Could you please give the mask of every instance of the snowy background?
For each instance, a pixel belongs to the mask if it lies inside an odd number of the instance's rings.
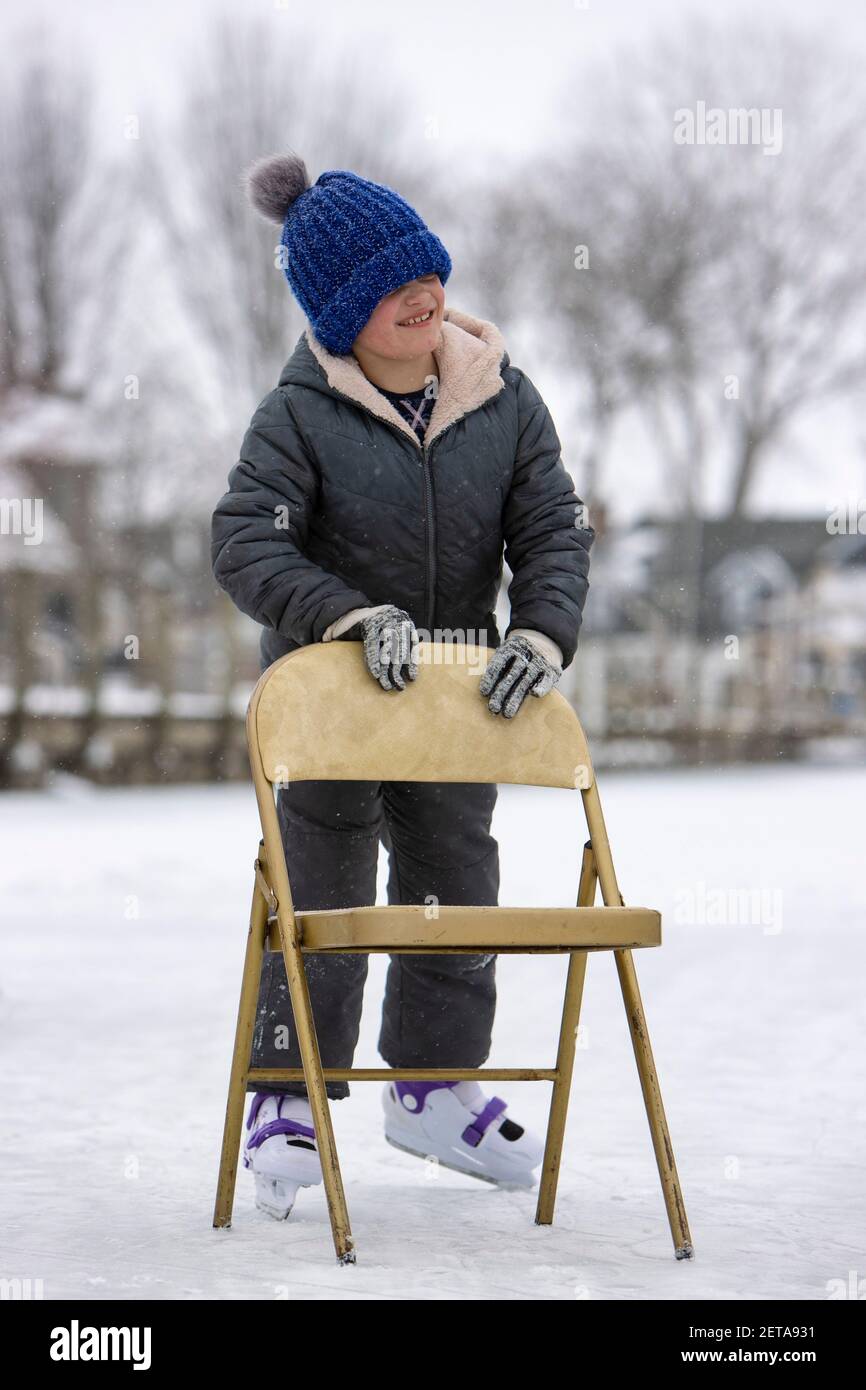
[[[819,1299],[866,1273],[864,949],[860,814],[866,789],[864,769],[779,768],[610,775],[599,783],[625,902],[663,911],[663,946],[634,956],[696,1253],[693,1262],[675,1261],[613,959],[591,955],[554,1224],[534,1225],[535,1194],[505,1192],[399,1153],[383,1141],[378,1082],[358,1083],[332,1110],[358,1264],[336,1266],[322,1187],[304,1190],[288,1223],[277,1223],[254,1209],[249,1174],[239,1171],[233,1228],[215,1232],[211,1222],[257,831],[254,797],[247,788],[93,789],[69,779],[46,793],[11,793],[0,799],[3,919],[0,1024],[4,1041],[0,1122],[0,1213],[3,1276],[44,1280],[45,1298],[476,1299]],[[502,788],[494,822],[503,861],[501,904],[573,904],[583,833],[578,796],[550,789]],[[500,957],[498,1008],[490,1066],[553,1065],[566,964],[562,957]],[[690,897],[721,888],[749,890],[772,908],[714,926],[687,920]],[[375,1048],[387,956],[372,956],[356,1064],[382,1065]],[[549,1083],[488,1085],[536,1129],[546,1123]]]
[[[866,9],[852,1],[734,0],[719,13],[697,0],[607,4],[553,0],[529,12],[521,0],[445,0],[422,36],[395,0],[333,0],[322,19],[296,0],[197,0],[140,7],[95,0],[69,11],[51,0],[9,4],[0,19],[0,113],[9,136],[0,155],[0,502],[44,502],[44,534],[37,545],[3,514],[0,572],[0,786],[36,786],[52,766],[113,782],[243,775],[242,747],[219,765],[218,741],[257,662],[257,632],[220,593],[210,571],[209,521],[256,405],[273,386],[305,323],[275,261],[275,232],[246,204],[242,174],[263,152],[296,149],[312,176],[344,167],[400,190],[447,245],[454,265],[445,302],[498,324],[513,363],[529,374],[551,409],[570,476],[597,532],[586,626],[592,672],[581,662],[566,683],[599,738],[663,731],[674,720],[680,745],[715,730],[732,743],[750,732],[770,743],[796,706],[786,739],[844,732],[866,740],[866,671],[860,639],[866,608],[866,486],[863,417],[866,270],[864,162]],[[678,140],[679,112],[735,114],[717,142]],[[118,711],[157,709],[141,748]],[[74,702],[96,718],[57,727]],[[721,644],[730,634],[742,644],[735,662]]]

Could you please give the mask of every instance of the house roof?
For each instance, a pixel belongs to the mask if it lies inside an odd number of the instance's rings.
[[[751,551],[770,550],[782,557],[800,580],[814,567],[820,553],[825,560],[837,554],[841,560],[842,548],[834,549],[837,542],[856,538],[833,536],[827,531],[827,518],[747,518],[738,518],[704,519],[700,525],[684,520],[642,522],[640,526],[654,528],[665,536],[667,543],[660,547],[653,569],[656,574],[671,574],[681,571],[683,557],[694,552],[693,547],[700,547],[700,573],[704,576],[729,555]]]
[[[42,393],[28,387],[17,386],[5,393],[0,404],[0,459],[10,462],[48,462],[59,465],[108,465],[116,452],[97,425],[92,411],[86,401],[69,396]]]

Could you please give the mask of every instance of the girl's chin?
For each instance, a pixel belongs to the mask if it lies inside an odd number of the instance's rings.
[[[395,342],[403,351],[407,348],[413,351],[422,351],[429,350],[438,340],[441,324],[439,320],[434,318],[427,324],[412,328],[407,328],[396,326],[394,334]]]

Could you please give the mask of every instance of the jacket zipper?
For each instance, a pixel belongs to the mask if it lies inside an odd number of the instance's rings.
[[[429,455],[427,447],[422,443],[422,465],[424,473],[425,501],[426,571],[427,590],[428,596],[426,625],[428,640],[433,640],[433,625],[435,604],[436,554],[435,516],[433,503],[432,474],[429,463]]]
[[[429,464],[429,457],[432,452],[433,442],[427,447],[412,430],[412,434],[416,445],[420,449],[423,474],[425,525],[425,597],[426,629],[431,640],[433,635],[433,622],[435,611],[435,582],[436,578],[435,535],[435,518],[433,502],[432,475]],[[377,414],[355,398],[331,387],[334,394],[360,408],[380,423],[384,424],[402,438],[406,438],[405,431]]]

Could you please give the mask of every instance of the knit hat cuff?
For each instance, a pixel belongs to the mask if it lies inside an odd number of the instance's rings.
[[[426,228],[413,231],[403,237],[394,240],[356,268],[351,277],[311,322],[317,339],[330,351],[337,354],[349,354],[355,340],[384,296],[421,275],[437,273],[443,285],[451,273],[452,263],[445,246],[437,236]]]

